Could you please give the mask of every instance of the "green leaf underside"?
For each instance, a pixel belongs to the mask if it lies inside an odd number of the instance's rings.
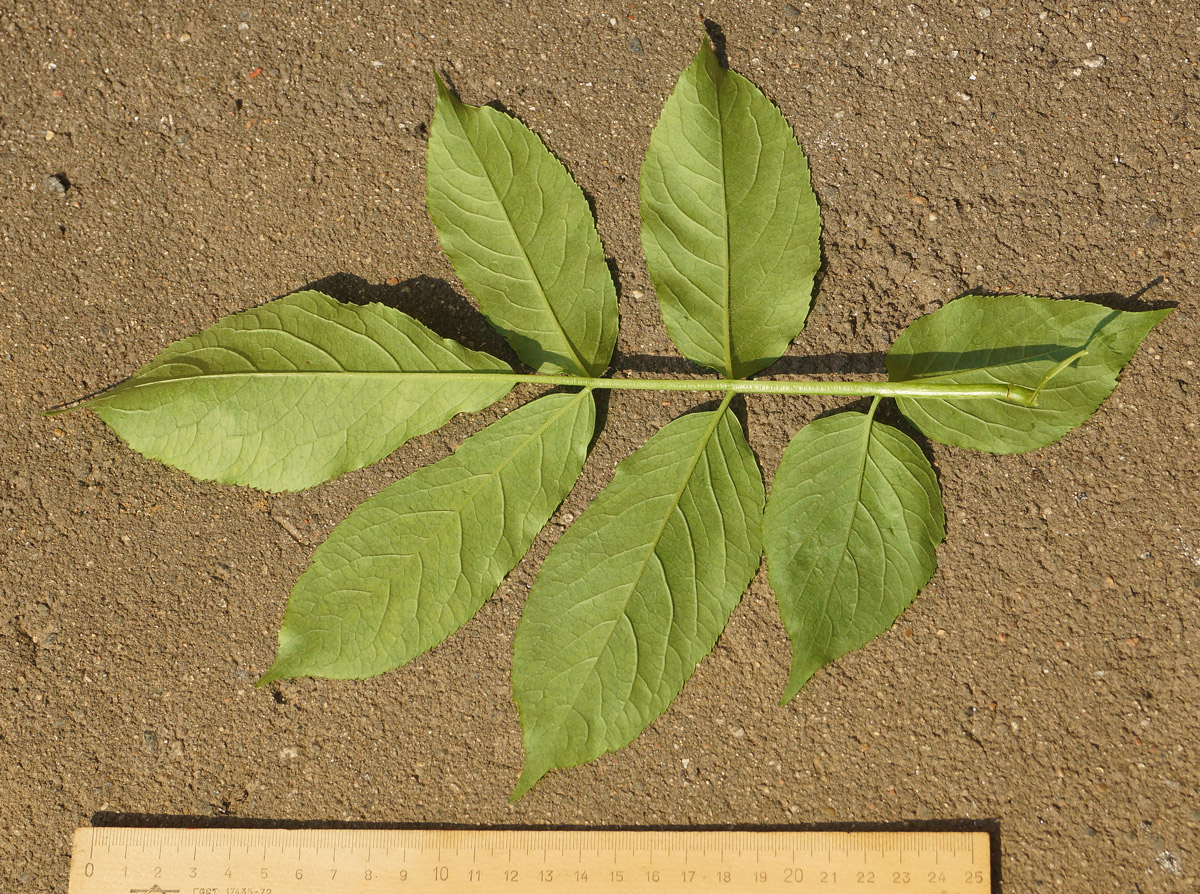
[[[1088,353],[1054,376],[1041,392],[1037,408],[1026,408],[1000,401],[966,401],[899,398],[899,408],[925,435],[940,442],[997,453],[1018,453],[1049,445],[1088,419],[1115,388],[1118,376],[1150,329],[1170,311],[1124,312],[1088,302],[1021,295],[984,296],[970,294],[912,323],[897,339],[886,359],[890,381],[925,381],[952,384],[1014,384],[1035,388],[1051,368],[1082,349]]]
[[[618,318],[615,288],[586,198],[568,173],[534,133],[517,120],[492,108],[465,105],[440,80],[427,157],[427,203],[442,245],[464,285],[478,300],[481,310],[508,341],[522,361],[541,372],[597,376],[608,366],[616,339]]]
[[[777,108],[747,79],[722,67],[706,39],[689,68],[682,73],[652,135],[641,173],[642,242],[667,331],[685,356],[730,378],[743,378],[775,362],[802,328],[811,303],[813,284],[820,262],[820,216],[806,159],[792,130]]]
[[[328,536],[291,593],[281,629],[278,656],[259,684],[290,677],[364,678],[397,668],[444,640],[470,619],[524,554],[579,475],[594,428],[595,409],[590,390],[574,394],[552,394],[526,404],[466,440],[454,455],[418,470],[363,503]]]
[[[792,647],[792,664],[783,699],[791,699],[817,670],[888,630],[929,579],[936,567],[935,547],[944,538],[944,515],[934,472],[916,444],[900,431],[874,420],[871,414],[847,412],[815,420],[803,428],[789,444],[774,478],[764,517],[763,538],[769,576]]]
[[[224,318],[202,333],[174,343],[126,382],[87,403],[132,449],[200,478],[276,491],[300,490],[379,460],[411,438],[437,428],[456,414],[477,411],[502,398],[512,387],[509,382],[429,382],[404,378],[403,371],[511,371],[502,361],[440,337],[409,316],[377,303],[363,306],[340,303],[319,292],[306,290]]]
[[[664,712],[704,656],[709,653],[759,564],[763,483],[737,418],[724,406],[720,411],[691,414],[671,422],[617,467],[612,481],[553,548],[531,590],[514,643],[513,685],[524,732],[526,764],[513,796],[518,798],[550,769],[577,765],[624,746]]]

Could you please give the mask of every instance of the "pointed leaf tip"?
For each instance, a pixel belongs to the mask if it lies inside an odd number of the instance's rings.
[[[530,791],[553,766],[547,766],[537,767],[532,763],[531,759],[527,757],[523,770],[509,798],[509,803],[514,803]]]
[[[464,106],[463,102],[451,88],[442,76],[440,72],[435,68],[433,71],[436,87],[436,101],[446,103],[457,113],[458,109]]]

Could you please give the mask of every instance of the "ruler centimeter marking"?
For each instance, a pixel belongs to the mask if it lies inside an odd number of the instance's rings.
[[[992,891],[991,842],[988,832],[900,831],[711,831],[436,829],[374,830],[182,829],[99,827],[76,829],[71,862],[69,894],[465,894],[526,894],[532,890],[544,894],[820,894],[895,892],[906,894],[988,894]]]

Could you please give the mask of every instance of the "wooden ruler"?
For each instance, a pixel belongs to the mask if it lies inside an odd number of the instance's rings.
[[[903,892],[907,894],[987,894],[992,891],[990,838],[988,832],[656,831],[468,829],[340,830],[100,828],[81,828],[75,833],[69,887],[71,894],[423,894],[529,894],[681,894],[774,894]]]

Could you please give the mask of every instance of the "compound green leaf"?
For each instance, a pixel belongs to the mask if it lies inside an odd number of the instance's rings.
[[[769,575],[792,646],[792,664],[783,700],[791,699],[817,670],[888,630],[929,579],[936,567],[935,547],[944,538],[944,516],[934,472],[916,444],[899,430],[873,420],[874,410],[868,414],[848,412],[818,419],[804,427],[788,445],[774,479],[764,517],[763,538]]]
[[[692,414],[671,422],[617,467],[612,482],[551,550],[529,595],[514,645],[513,685],[524,732],[526,763],[513,797],[519,797],[551,768],[577,765],[627,744],[666,709],[703,657],[709,653],[759,564],[763,482],[735,415],[724,407],[718,411]]]
[[[618,325],[616,293],[589,206],[583,194],[563,166],[524,124],[494,108],[469,106],[456,98],[440,80],[427,158],[427,203],[444,249],[462,282],[478,300],[481,310],[508,341],[523,362],[542,372],[597,376],[609,365]]]
[[[944,443],[996,453],[1024,452],[1048,445],[1088,419],[1114,389],[1119,374],[1146,335],[1170,311],[1122,312],[1089,302],[1022,295],[985,296],[969,294],[914,322],[899,337],[886,358],[890,380],[961,384],[1013,384],[1034,388],[1057,366],[1081,351],[1088,352],[1051,377],[1039,395],[1038,407],[1028,408],[1001,401],[898,399],[899,408],[926,436]]]
[[[682,73],[651,137],[641,176],[642,242],[667,330],[684,355],[731,378],[743,378],[775,362],[802,328],[811,303],[814,280],[820,264],[820,216],[805,157],[783,115],[749,80],[722,67],[706,39],[689,68]]]
[[[472,617],[523,555],[578,477],[594,427],[595,411],[590,391],[573,394],[553,394],[524,405],[466,440],[454,455],[418,470],[363,503],[330,534],[291,593],[279,637],[278,657],[259,683],[295,676],[362,678],[392,670],[438,644]]]
[[[409,316],[377,303],[363,306],[340,303],[319,292],[306,290],[224,318],[202,333],[174,343],[130,379],[87,403],[132,449],[201,478],[277,491],[300,490],[381,459],[412,437],[433,430],[458,413],[478,411],[506,395],[512,384],[501,377],[456,374],[512,372],[502,361],[440,337]]]

